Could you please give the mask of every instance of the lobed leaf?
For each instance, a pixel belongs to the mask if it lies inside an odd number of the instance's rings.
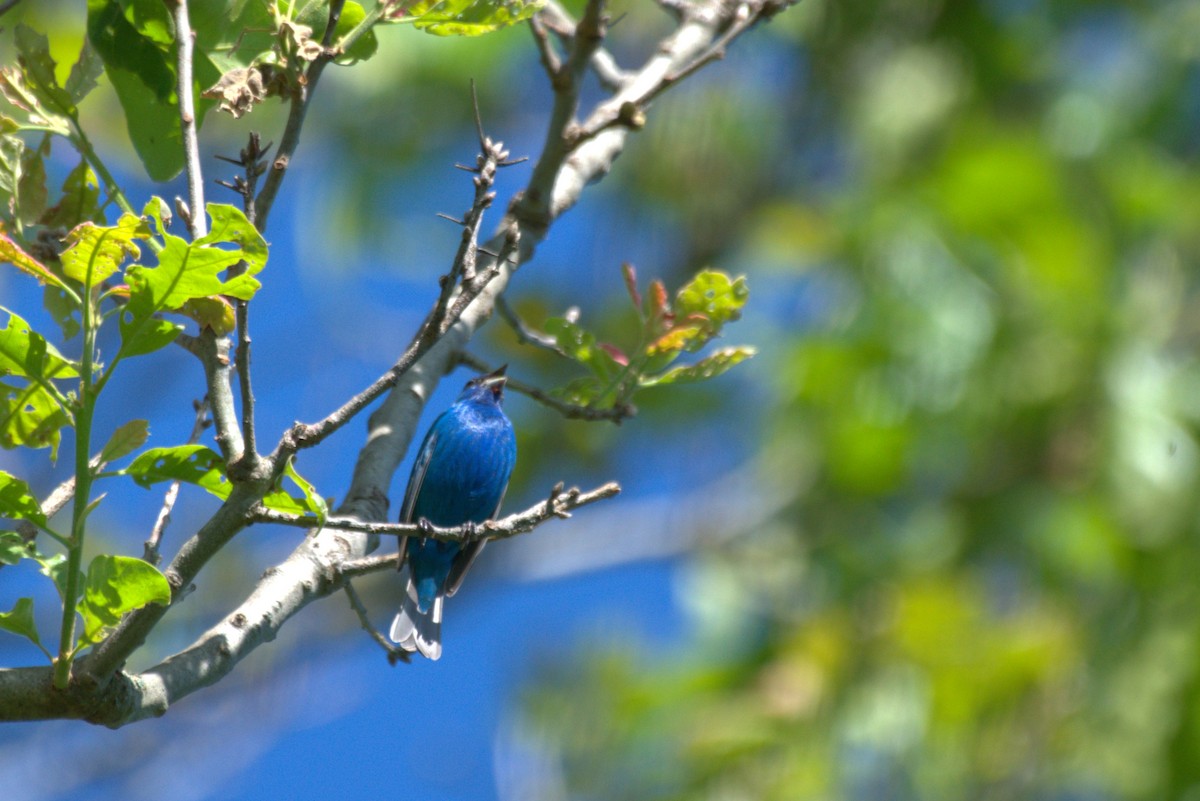
[[[543,326],[546,333],[554,337],[559,348],[570,357],[586,367],[603,380],[610,380],[621,371],[622,366],[606,348],[598,344],[595,336],[577,324],[562,318],[549,318]]]
[[[719,375],[756,354],[756,349],[748,346],[734,346],[720,349],[694,364],[675,368],[656,376],[643,376],[639,383],[641,387],[660,386],[668,384],[693,382],[710,379]]]
[[[530,18],[544,5],[544,0],[419,0],[404,6],[405,16],[400,21],[411,22],[417,29],[439,36],[479,36],[515,24]]]
[[[90,222],[82,223],[69,232],[65,240],[69,245],[61,256],[64,274],[90,288],[104,281],[119,270],[127,260],[137,260],[141,254],[135,240],[150,238],[151,232],[146,221],[132,214],[127,213],[122,215],[115,226],[98,226]]]

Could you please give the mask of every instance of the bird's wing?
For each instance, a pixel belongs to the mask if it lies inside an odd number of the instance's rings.
[[[452,597],[458,590],[469,568],[487,543],[483,540],[478,540],[462,548],[453,561],[445,585],[445,597]],[[506,488],[493,512],[488,519],[495,519],[501,507],[507,488]]]
[[[435,427],[431,428],[423,443],[410,475],[399,519],[400,522],[413,522],[411,516],[427,470],[432,458],[438,438]]]

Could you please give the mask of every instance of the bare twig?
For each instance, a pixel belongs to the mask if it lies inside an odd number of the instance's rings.
[[[408,652],[395,646],[381,633],[372,624],[365,606],[350,581],[348,579],[343,586],[351,607],[358,617],[363,628],[379,646],[385,650],[389,664],[394,665],[398,662],[410,663],[411,658]]]
[[[175,480],[169,486],[151,533],[144,544],[143,559],[156,566],[162,561],[159,549],[162,537],[168,524],[181,487],[181,481]],[[203,400],[194,402],[195,420],[188,440],[189,444],[197,442],[203,431],[212,424],[208,416],[208,399]]]
[[[187,0],[173,0],[173,10],[177,47],[177,95],[181,121],[183,145],[185,156],[190,212],[187,221],[192,239],[199,239],[207,234],[207,216],[205,210],[203,178],[200,161],[193,93],[193,51],[195,35],[190,26]]]
[[[322,41],[324,52],[311,62],[293,92],[290,102],[288,119],[271,169],[261,191],[255,200],[256,214],[256,225],[260,231],[265,231],[271,209],[291,160],[299,144],[300,135],[313,93],[326,66],[337,54],[329,46],[345,0],[331,0],[329,18]]]
[[[614,92],[623,88],[632,78],[634,73],[622,69],[609,51],[599,45],[593,53],[590,66],[604,88]],[[561,5],[552,0],[545,5],[541,12],[533,18],[540,25],[550,29],[568,46],[574,37],[576,23]]]
[[[636,415],[637,409],[633,404],[621,403],[609,408],[599,408],[565,402],[534,386],[508,376],[506,387],[530,398],[556,411],[566,418],[590,421],[610,421],[617,424]],[[459,362],[482,374],[491,372],[486,362],[466,352],[460,352],[458,356]]]
[[[495,307],[501,318],[511,327],[520,343],[532,345],[547,350],[565,358],[569,358],[565,351],[560,348],[553,337],[531,327],[520,318],[503,297],[499,297],[496,302]]]
[[[531,531],[552,518],[570,518],[572,510],[618,495],[621,489],[618,483],[610,482],[588,492],[573,488],[563,492],[561,481],[547,499],[521,512],[475,526],[444,527],[423,526],[413,523],[386,523],[368,522],[341,516],[332,516],[326,519],[325,526],[345,531],[354,531],[366,534],[402,537],[416,535],[445,542],[467,543],[476,540],[487,541],[505,539]],[[248,511],[247,519],[252,523],[274,523],[303,528],[314,528],[315,518],[274,511],[258,505]]]

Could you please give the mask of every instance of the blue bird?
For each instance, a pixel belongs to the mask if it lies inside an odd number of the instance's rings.
[[[437,418],[426,435],[410,475],[399,521],[442,527],[473,526],[494,518],[499,511],[516,458],[516,445],[513,427],[501,408],[506,365],[496,371],[469,381],[454,404]],[[401,569],[406,581],[405,596],[390,629],[390,639],[407,651],[417,651],[431,660],[438,660],[442,649],[440,635],[444,598],[453,595],[461,584],[465,573],[485,544],[481,540],[464,546],[422,537],[407,537],[399,546],[408,556]]]

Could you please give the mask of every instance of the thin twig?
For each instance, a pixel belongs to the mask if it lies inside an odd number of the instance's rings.
[[[592,55],[590,66],[603,87],[612,92],[622,90],[636,74],[621,68],[612,53],[598,45]],[[550,0],[534,19],[551,30],[567,45],[574,39],[576,23],[568,12],[558,3]]]
[[[609,408],[600,408],[565,402],[534,386],[508,376],[505,387],[524,395],[556,411],[566,418],[590,421],[610,421],[618,425],[625,420],[635,416],[638,410],[633,404],[621,403]],[[459,352],[458,357],[459,362],[478,372],[486,374],[492,371],[484,361],[466,352]]]
[[[567,353],[559,347],[555,338],[531,327],[520,318],[503,297],[499,297],[496,302],[495,307],[501,318],[511,327],[520,343],[532,345],[547,350],[565,358],[569,358]]]
[[[617,495],[622,490],[617,482],[610,482],[588,492],[583,492],[577,488],[563,491],[561,481],[547,499],[521,512],[475,526],[444,527],[419,525],[414,523],[380,523],[339,516],[328,517],[324,524],[328,528],[371,534],[401,537],[416,535],[445,542],[466,543],[473,541],[487,541],[505,539],[531,531],[552,518],[569,518],[573,510]],[[256,504],[246,516],[249,523],[274,523],[303,528],[315,528],[315,517],[278,512]]]
[[[323,38],[324,52],[311,62],[292,93],[287,123],[271,168],[261,191],[255,200],[256,214],[256,226],[260,232],[265,232],[270,212],[293,156],[299,144],[301,131],[312,95],[326,66],[337,54],[329,46],[345,0],[331,0],[329,18]]]
[[[156,566],[162,561],[159,549],[162,537],[168,524],[180,490],[181,482],[177,480],[170,484],[151,532],[144,544],[143,560]],[[208,417],[208,397],[194,403],[195,419],[187,444],[196,443],[205,429],[211,425],[211,421]]]
[[[174,0],[174,19],[177,47],[177,93],[186,166],[190,212],[187,221],[192,239],[199,239],[207,234],[207,219],[204,200],[204,186],[200,160],[193,92],[193,52],[195,35],[190,26],[187,0]]]
[[[408,652],[395,646],[381,633],[372,624],[365,606],[350,581],[348,579],[343,586],[351,607],[358,617],[363,628],[371,637],[386,653],[389,664],[394,666],[398,662],[410,663],[411,659]]]

